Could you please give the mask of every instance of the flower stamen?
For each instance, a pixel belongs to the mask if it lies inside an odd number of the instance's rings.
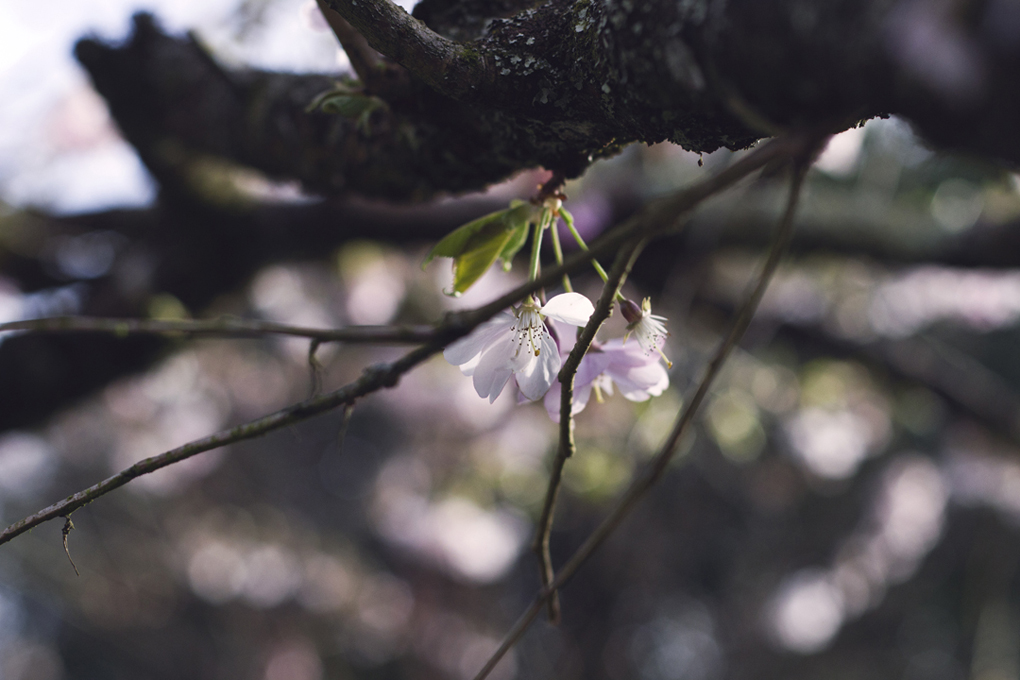
[[[448,346],[444,351],[444,356],[451,363],[461,367],[463,374],[471,376],[477,393],[493,402],[499,395],[509,380],[514,378],[522,396],[529,400],[540,399],[547,393],[561,367],[557,336],[547,324],[546,318],[573,326],[582,326],[588,322],[595,309],[590,301],[579,293],[565,293],[554,297],[542,306],[531,296],[518,307],[505,310],[477,328],[473,332]],[[527,341],[527,353],[520,355]]]
[[[631,300],[625,300],[620,303],[621,312],[628,323],[626,333],[623,340],[624,344],[633,332],[637,341],[646,354],[656,351],[666,363],[668,367],[672,369],[672,362],[666,357],[661,347],[664,340],[669,334],[665,326],[666,317],[651,313],[651,307],[650,298],[645,297],[640,307]]]
[[[518,320],[518,324],[513,327],[512,331],[516,333],[518,347],[516,357],[526,340],[534,357],[540,356],[542,340],[547,330],[538,306],[534,301],[528,301],[513,311]]]

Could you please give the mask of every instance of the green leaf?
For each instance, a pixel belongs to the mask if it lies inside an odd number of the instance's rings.
[[[507,228],[512,231],[510,240],[500,253],[500,258],[503,262],[503,271],[509,271],[514,258],[527,241],[528,228],[534,220],[534,206],[523,201],[512,200],[510,204],[510,210],[507,214]]]
[[[423,268],[436,257],[450,257],[454,259],[454,276],[453,295],[463,293],[485,273],[497,259],[503,259],[505,268],[527,240],[528,227],[534,213],[533,206],[516,200],[508,209],[491,213],[458,228],[442,239],[429,253],[422,264]]]
[[[422,264],[423,270],[436,256],[457,258],[466,251],[473,237],[480,234],[492,235],[506,230],[503,224],[509,210],[503,210],[486,215],[456,229],[438,242],[428,254]]]
[[[454,259],[454,268],[453,295],[459,295],[467,290],[492,266],[515,232],[503,230],[496,235],[488,237],[477,246],[468,250]]]
[[[518,200],[511,201],[510,209],[507,214],[507,227],[512,233],[511,237],[500,253],[499,258],[502,262],[504,271],[510,271],[512,264],[512,260],[525,244],[529,233],[529,228],[535,217],[535,208],[531,204]]]
[[[510,232],[510,237],[497,257],[502,261],[502,266],[504,271],[510,271],[514,257],[526,243],[529,232],[529,224],[526,222]]]

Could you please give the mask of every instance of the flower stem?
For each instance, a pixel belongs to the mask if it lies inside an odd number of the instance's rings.
[[[572,215],[564,209],[561,209],[560,213],[571,233],[582,250],[588,251],[588,247],[586,243],[575,227]],[[597,260],[593,258],[592,265],[605,283],[608,279],[608,274]],[[622,302],[625,298],[621,292],[617,290],[616,295],[616,299]]]
[[[540,265],[540,253],[542,238],[544,216],[544,212],[542,218],[534,225],[532,249],[529,271],[529,281],[533,281],[538,278]]]
[[[554,215],[550,230],[552,245],[556,261],[558,265],[563,265],[563,256],[561,244],[558,232],[558,227],[556,218]],[[573,292],[571,282],[568,274],[564,273],[563,278],[563,287],[566,292]]]

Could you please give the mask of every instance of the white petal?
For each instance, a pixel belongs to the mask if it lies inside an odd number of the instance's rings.
[[[472,376],[479,363],[481,358],[481,354],[476,354],[475,356],[459,366],[459,368],[463,375],[468,376]]]
[[[551,299],[541,308],[540,313],[547,317],[575,326],[584,326],[594,312],[594,308],[591,302],[584,296],[578,293],[566,293],[555,296]]]
[[[541,353],[520,370],[515,370],[517,382],[522,394],[531,400],[537,400],[545,395],[553,383],[560,368],[561,360],[555,342],[546,334],[542,339]]]
[[[482,324],[465,337],[449,345],[444,352],[444,357],[450,364],[459,366],[466,363],[484,351],[486,347],[502,334],[509,334],[515,318],[510,311],[502,311],[494,318]]]
[[[511,378],[516,388],[516,404],[519,406],[527,404],[532,403],[532,401],[523,395],[518,386],[515,378]]]
[[[547,333],[542,337],[542,353],[547,356],[551,356],[555,358],[555,367],[553,370],[554,374],[559,372],[562,362],[562,358],[556,340],[553,339],[552,336]]]
[[[490,403],[498,397],[511,374],[511,370],[509,365],[508,348],[512,346],[510,342],[499,342],[488,348],[483,354],[473,374],[473,384],[479,396],[490,399]]]
[[[493,376],[493,381],[490,390],[489,398],[490,404],[498,398],[506,384],[512,374],[512,372],[508,370],[497,370]]]
[[[533,351],[529,340],[517,338],[512,336],[511,339],[512,347],[509,358],[509,366],[513,372],[518,373],[531,370],[528,367],[537,360],[536,356]],[[540,338],[536,338],[540,352],[542,347]]]

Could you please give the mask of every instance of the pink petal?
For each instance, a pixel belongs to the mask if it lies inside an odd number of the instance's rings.
[[[550,388],[544,398],[544,405],[551,420],[555,423],[559,423],[560,417],[561,385],[557,380]]]
[[[589,383],[584,386],[575,389],[572,410],[572,414],[575,415],[581,412],[586,406],[592,393],[593,383]]]
[[[606,373],[616,384],[625,398],[632,401],[644,401],[651,397],[660,395],[669,385],[669,379],[667,371],[660,363],[656,363],[638,367],[629,367],[622,370],[607,369]]]
[[[599,351],[590,351],[582,358],[575,376],[575,390],[584,385],[589,385],[602,373],[607,369],[611,361],[611,356]]]
[[[618,367],[629,366],[641,366],[659,362],[660,358],[656,352],[647,352],[633,339],[626,343],[621,339],[617,338],[604,343],[601,348],[603,352],[610,356],[611,364]]]
[[[560,413],[562,393],[562,386],[557,380],[550,388],[545,397],[544,401],[544,405],[551,420],[555,423],[560,423]],[[592,390],[592,384],[589,383],[584,386],[575,390],[571,411],[573,416],[581,412],[589,401]]]

